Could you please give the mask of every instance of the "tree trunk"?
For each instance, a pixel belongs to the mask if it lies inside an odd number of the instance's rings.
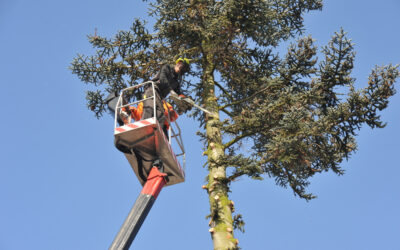
[[[208,166],[209,172],[207,190],[208,190],[211,216],[210,223],[210,231],[215,250],[228,250],[237,249],[238,240],[233,237],[233,231],[232,206],[233,202],[228,199],[228,184],[223,180],[226,180],[226,166],[221,166],[218,162],[220,158],[224,156],[224,152],[221,133],[219,126],[220,120],[218,113],[218,104],[216,100],[214,78],[214,66],[212,62],[212,55],[204,57],[203,69],[204,71],[202,82],[204,87],[204,103],[206,108],[217,115],[213,116],[207,116],[205,125],[208,144],[208,147],[206,153],[208,157]]]

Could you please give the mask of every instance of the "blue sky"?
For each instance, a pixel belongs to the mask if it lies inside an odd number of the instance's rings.
[[[0,250],[19,250],[26,249],[43,250],[108,249],[137,196],[141,188],[127,161],[113,146],[113,125],[111,116],[98,120],[86,109],[84,91],[88,89],[67,69],[76,53],[90,54],[94,52],[85,38],[97,28],[99,35],[112,36],[118,30],[127,30],[135,17],[147,18],[145,5],[139,0],[36,1],[0,0],[0,65],[2,96],[0,103],[3,117],[0,126]],[[233,184],[231,198],[236,203],[236,211],[242,214],[246,222],[245,233],[235,233],[243,249],[305,250],[334,249],[382,249],[393,250],[400,249],[398,238],[400,231],[400,166],[398,158],[400,151],[400,93],[390,99],[389,108],[382,113],[383,120],[389,123],[385,129],[375,130],[365,127],[358,133],[359,151],[344,166],[346,174],[340,178],[330,173],[315,176],[309,189],[319,197],[308,203],[295,197],[292,191],[275,186],[273,180],[253,181],[244,178]],[[202,167],[205,160],[201,155],[202,147],[195,134],[199,126],[191,120],[180,117],[187,153],[187,178],[185,183],[163,189],[131,249],[170,249],[195,250],[212,249],[207,222],[208,196],[201,188],[207,173]],[[357,87],[364,87],[370,70],[376,65],[400,62],[400,20],[398,16],[400,5],[399,0],[365,1],[326,0],[323,12],[312,12],[306,16],[307,34],[312,34],[319,46],[325,45],[334,32],[343,27],[355,44],[357,55],[353,76],[357,78]]]

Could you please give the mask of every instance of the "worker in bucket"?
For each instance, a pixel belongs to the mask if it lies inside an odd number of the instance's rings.
[[[156,103],[156,118],[160,124],[165,124],[166,117],[164,113],[164,109],[162,100],[172,91],[178,94],[179,96],[184,97],[181,92],[181,84],[182,76],[190,70],[190,61],[186,58],[180,58],[176,60],[175,65],[171,65],[167,64],[163,65],[157,75],[151,80],[154,82]],[[150,118],[154,116],[154,102],[151,98],[144,101],[143,108],[143,114],[142,118],[145,119]],[[144,96],[142,97],[147,98],[153,96],[153,92],[151,84],[145,85]],[[167,126],[163,126],[163,130],[165,130]]]
[[[186,98],[181,93],[181,84],[182,76],[190,70],[190,63],[188,58],[178,58],[175,63],[175,65],[164,64],[160,70],[152,80],[155,84],[156,104],[156,116],[159,123],[163,124],[166,119],[162,102],[172,90],[182,98]],[[154,100],[151,98],[144,101],[144,105],[139,109],[143,110],[140,115],[142,119],[152,118],[154,115]],[[131,122],[131,110],[127,107],[123,107],[121,110],[117,119],[119,125],[127,124]],[[111,93],[104,102],[108,104],[111,114],[114,114],[118,95],[115,93]],[[153,92],[151,83],[144,86],[143,100],[153,96]],[[191,109],[191,106],[186,103],[182,102],[178,104],[178,113],[180,114]]]
[[[181,84],[182,76],[190,70],[190,61],[186,58],[178,58],[175,63],[175,65],[171,65],[167,64],[162,66],[156,77],[152,79],[154,83],[156,102],[156,117],[159,123],[163,128],[164,133],[167,135],[168,122],[166,121],[167,117],[164,109],[162,100],[172,91],[184,98],[181,92]],[[141,116],[142,119],[146,119],[154,117],[154,101],[151,97],[143,102],[143,113]],[[131,122],[131,109],[127,107],[121,109],[121,111],[117,117],[117,121],[120,126]],[[115,92],[111,92],[105,101],[111,114],[115,113],[118,100],[118,94]],[[145,99],[153,96],[152,84],[148,84],[144,88],[143,98]],[[178,108],[178,113],[181,114],[181,113],[191,109],[191,105],[183,103]],[[115,146],[121,151],[129,154],[130,150],[122,147],[116,141]],[[125,104],[124,99],[122,104]]]

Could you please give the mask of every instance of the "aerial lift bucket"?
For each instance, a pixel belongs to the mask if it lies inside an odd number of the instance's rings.
[[[176,184],[184,181],[185,177],[184,169],[185,165],[185,152],[181,135],[181,131],[177,122],[169,122],[170,126],[168,133],[168,139],[163,131],[162,126],[155,117],[142,120],[120,126],[117,122],[117,118],[120,113],[122,108],[135,105],[148,99],[153,99],[154,115],[156,115],[156,104],[154,96],[149,97],[125,104],[123,104],[123,98],[128,92],[130,96],[134,96],[134,92],[139,92],[145,85],[150,85],[154,92],[154,82],[150,81],[122,90],[115,111],[115,126],[114,133],[116,144],[128,149],[132,152],[124,154],[125,155],[142,186],[146,182],[148,174],[153,166],[152,163],[157,159],[161,160],[164,167],[163,172],[167,174],[167,181],[166,186]],[[174,150],[179,153],[175,156]]]
[[[156,103],[154,82],[150,81],[122,90],[115,109],[115,126],[114,131],[116,147],[130,150],[130,153],[124,153],[132,168],[143,187],[140,194],[123,224],[109,249],[112,250],[128,250],[140,228],[163,186],[173,185],[184,181],[185,177],[185,173],[178,158],[182,160],[183,167],[185,167],[185,153],[180,128],[176,122],[172,123],[168,116],[168,120],[170,125],[167,138],[161,126],[155,117],[121,125],[121,127],[117,121],[119,115],[124,107],[135,105],[148,99],[152,99],[154,108],[153,112],[156,117]],[[151,85],[153,92],[153,96],[126,104],[123,100],[126,93],[131,92],[131,96],[135,96],[134,93],[138,91],[140,97],[140,90],[146,85]],[[175,147],[180,153],[175,155],[170,141],[175,141]]]

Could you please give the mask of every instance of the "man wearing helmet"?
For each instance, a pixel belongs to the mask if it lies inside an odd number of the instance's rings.
[[[167,64],[163,65],[156,77],[151,80],[155,82],[156,114],[157,119],[160,124],[164,124],[166,118],[164,114],[164,110],[162,100],[172,91],[176,92],[179,95],[181,95],[181,79],[183,74],[187,73],[190,69],[190,64],[188,58],[178,58],[175,65],[171,65]],[[143,110],[143,119],[152,118],[154,115],[153,99],[148,99],[144,101]],[[144,98],[147,98],[153,96],[153,91],[151,85],[145,86]]]

